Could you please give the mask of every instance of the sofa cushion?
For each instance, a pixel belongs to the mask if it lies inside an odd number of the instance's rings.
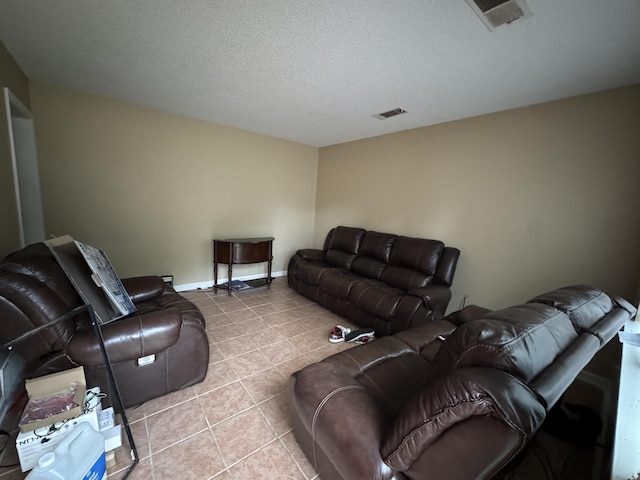
[[[375,258],[358,256],[353,262],[351,266],[351,271],[363,277],[379,280],[387,265],[386,263]]]
[[[545,410],[536,397],[525,385],[504,372],[490,369],[476,368],[464,368],[452,372],[448,375],[437,379],[405,404],[395,419],[381,448],[381,452],[386,463],[396,470],[407,471],[426,449],[454,424],[464,422],[473,417],[490,416],[497,418],[520,432],[522,445],[526,441],[527,437],[538,428],[545,417]]]
[[[11,341],[31,330],[49,324],[51,320],[62,316],[69,311],[67,307],[57,294],[44,283],[31,276],[13,272],[3,272],[0,276],[0,319],[2,323],[0,330],[0,345]],[[70,319],[45,330],[39,334],[31,336],[28,340],[19,343],[15,348],[27,363],[51,351],[62,349],[74,335],[75,329],[74,320]]]
[[[537,303],[516,306],[501,310],[487,313],[480,318],[472,320],[459,327],[444,343],[436,357],[435,363],[439,372],[445,372],[451,369],[466,366],[492,367],[509,373],[526,382],[530,381],[550,364],[576,339],[577,335],[569,318],[565,313],[551,307]]]
[[[383,283],[370,280],[355,283],[350,290],[349,299],[351,303],[368,312],[389,321],[394,318],[401,302],[406,296],[404,291],[388,286]]]
[[[339,268],[350,269],[352,264],[356,257],[356,255],[345,252],[338,250],[328,250],[325,255],[326,262],[329,266]]]
[[[321,276],[330,269],[326,265],[313,263],[301,260],[294,264],[295,273],[301,283],[315,286],[319,285]]]
[[[388,262],[392,246],[397,235],[370,231],[365,234],[362,241],[358,256],[354,261],[351,268],[352,271],[362,276],[369,278],[379,279]]]
[[[329,269],[321,275],[319,284],[321,291],[324,293],[338,298],[345,299],[349,298],[349,294],[353,286],[357,284],[361,279],[357,276],[344,269],[335,268]]]
[[[360,256],[369,257],[388,263],[392,247],[397,236],[398,235],[372,231],[368,231],[363,238],[359,252],[358,252]]]
[[[425,287],[432,284],[433,277],[412,269],[394,266],[387,266],[381,276],[381,280],[390,286],[398,288],[405,292],[412,289]]]
[[[381,280],[390,285],[406,291],[412,288],[418,288],[430,285],[433,281],[444,246],[440,241],[399,236],[395,239],[391,251],[388,264],[381,276]]]
[[[444,245],[441,241],[399,236],[395,241],[392,248],[389,261],[390,265],[411,268],[415,269],[427,275],[431,276],[435,275],[438,264],[443,251]]]
[[[84,303],[74,286],[68,279],[66,275],[52,255],[48,247],[44,243],[40,242],[28,246],[7,256],[0,266],[0,271],[12,271],[33,277],[34,279],[47,285],[52,291],[56,293],[69,309],[76,308]]]
[[[308,248],[310,249],[300,249],[296,251],[296,255],[300,256],[303,260],[311,262],[323,263],[325,259],[325,252],[322,250]]]
[[[328,265],[335,267],[350,269],[352,263],[358,253],[362,239],[366,231],[360,228],[339,226],[331,230],[326,239],[324,247],[325,252],[325,260]]]
[[[601,319],[614,309],[615,305],[611,298],[603,292],[597,289],[583,285],[561,288],[535,297],[527,303],[541,303],[558,309],[566,313],[571,320],[577,332],[587,331]]]
[[[324,250],[337,250],[352,254],[357,254],[366,231],[363,228],[339,226],[331,230],[325,242]]]

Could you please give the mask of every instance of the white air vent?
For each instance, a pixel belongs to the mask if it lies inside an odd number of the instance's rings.
[[[527,18],[532,14],[524,0],[466,0],[467,2],[480,18],[490,31],[492,31],[499,27],[506,25],[516,20]]]
[[[407,113],[405,109],[400,108],[396,108],[396,109],[381,113],[373,115],[371,115],[375,118],[382,120],[398,115],[405,113]]]

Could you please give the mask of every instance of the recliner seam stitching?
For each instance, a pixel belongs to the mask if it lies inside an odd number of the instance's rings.
[[[317,466],[316,444],[316,440],[315,433],[316,422],[321,410],[328,401],[336,394],[346,390],[353,389],[360,389],[364,390],[363,386],[357,385],[347,385],[336,389],[332,391],[323,398],[316,408],[312,419],[311,428],[311,432],[313,448],[314,460],[314,467],[317,471],[318,464]]]

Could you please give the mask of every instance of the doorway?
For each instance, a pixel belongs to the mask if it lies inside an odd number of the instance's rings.
[[[45,232],[38,164],[33,117],[31,113],[9,89],[5,86],[4,91],[11,156],[21,245],[23,247],[29,244],[45,240]]]

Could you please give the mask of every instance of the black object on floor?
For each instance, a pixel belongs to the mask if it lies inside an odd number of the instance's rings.
[[[603,423],[598,413],[593,409],[583,405],[570,403],[558,402],[549,412],[543,424],[542,428],[550,434],[558,438],[575,444],[592,446],[597,444],[597,439],[603,428]]]
[[[345,342],[349,342],[366,343],[374,338],[375,332],[374,328],[361,328],[354,330],[350,331],[344,338]]]

